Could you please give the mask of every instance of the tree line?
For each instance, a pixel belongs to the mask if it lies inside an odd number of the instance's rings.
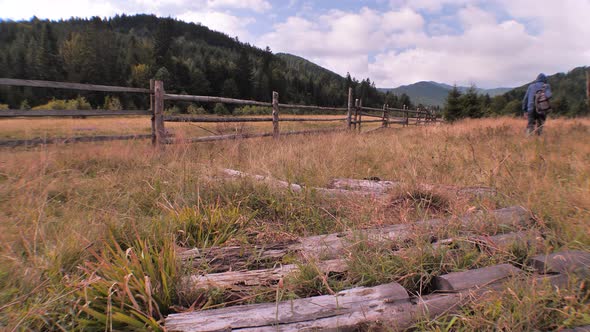
[[[530,83],[492,98],[488,95],[479,95],[474,85],[464,93],[460,92],[456,85],[448,94],[443,111],[444,118],[449,121],[455,121],[464,118],[476,118],[506,115],[517,116],[522,115],[522,100]],[[586,100],[585,84],[587,67],[578,67],[566,73],[559,73],[548,77],[548,82],[551,86],[553,94],[551,101],[553,115],[570,117],[585,116],[590,115],[590,101]]]
[[[348,86],[353,88],[355,98],[361,98],[364,106],[379,107],[386,103],[393,107],[414,106],[407,95],[398,96],[380,92],[369,78],[358,80],[349,75],[343,77],[296,56],[285,54],[273,54],[269,48],[262,49],[208,28],[199,24],[187,23],[170,18],[161,18],[151,15],[122,15],[109,18],[72,19],[56,21],[41,20],[34,18],[28,21],[0,21],[0,77],[74,82],[139,87],[148,87],[151,78],[164,81],[166,91],[172,93],[219,96],[264,101],[271,101],[271,91],[279,91],[281,102],[327,106],[347,106]],[[32,88],[0,87],[0,103],[10,108],[26,108],[44,106],[55,100],[74,100],[81,97],[95,108],[107,107],[112,104],[124,109],[146,109],[149,105],[147,96],[128,94],[109,95],[98,92],[74,92],[66,90]],[[187,103],[174,103],[181,112],[187,111],[191,105]],[[205,111],[212,112],[215,106],[203,105]]]

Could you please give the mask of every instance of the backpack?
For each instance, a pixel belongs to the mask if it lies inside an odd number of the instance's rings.
[[[552,109],[548,98],[545,93],[546,85],[543,85],[542,89],[536,91],[534,99],[535,111],[537,114],[541,115],[545,115],[551,111]]]

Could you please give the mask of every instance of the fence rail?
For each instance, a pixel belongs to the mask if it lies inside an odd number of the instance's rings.
[[[78,117],[111,116],[119,116],[142,115],[152,115],[152,112],[148,110],[122,110],[118,111],[102,110],[4,110],[0,112],[0,118],[25,117]]]
[[[40,144],[86,142],[140,139],[152,139],[153,144],[168,144],[181,141],[188,142],[207,142],[248,138],[267,137],[279,138],[281,136],[312,134],[354,129],[360,131],[363,123],[382,123],[382,127],[387,127],[392,124],[410,125],[410,118],[415,125],[436,121],[436,116],[428,111],[390,108],[385,104],[382,109],[362,106],[362,102],[356,98],[353,106],[352,88],[349,88],[347,107],[333,107],[279,103],[279,93],[272,92],[272,102],[267,102],[210,96],[171,94],[166,93],[162,81],[151,80],[149,89],[76,83],[0,78],[0,85],[110,92],[150,94],[150,110],[123,110],[119,111],[99,110],[12,110],[0,111],[0,118],[25,117],[67,117],[151,115],[152,133],[147,135],[88,136],[65,138],[37,138],[29,140],[0,140],[0,146],[36,145]],[[171,138],[165,128],[165,122],[237,123],[254,122],[271,122],[273,126],[272,132],[262,133],[251,133],[197,137],[179,140]],[[177,101],[207,103],[218,103],[269,107],[272,111],[272,116],[252,117],[173,116],[164,114],[164,101]],[[345,128],[338,128],[280,132],[280,122],[345,122]],[[294,109],[345,113],[346,117],[331,118],[323,117],[304,117],[300,118],[290,117],[280,117],[280,109]],[[380,120],[362,120],[363,116],[375,118]],[[390,116],[395,113],[403,114],[404,118]],[[381,115],[373,114],[368,112],[380,112]]]

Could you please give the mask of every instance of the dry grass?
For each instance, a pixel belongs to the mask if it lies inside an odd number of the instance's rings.
[[[535,213],[537,226],[548,232],[546,247],[551,251],[563,247],[590,251],[590,120],[549,120],[543,137],[524,138],[524,120],[501,118],[465,121],[452,125],[411,128],[394,128],[365,135],[343,134],[291,137],[279,140],[261,139],[205,144],[168,146],[165,151],[155,150],[145,142],[121,142],[0,150],[0,329],[105,329],[107,322],[123,328],[152,323],[171,308],[139,308],[133,322],[117,321],[117,316],[90,315],[92,303],[133,308],[134,304],[125,293],[152,295],[145,282],[137,282],[135,287],[118,279],[129,273],[143,274],[162,287],[152,293],[167,300],[153,300],[161,304],[178,302],[173,279],[184,272],[180,267],[172,267],[165,279],[152,266],[174,266],[155,260],[129,261],[127,273],[100,268],[109,262],[121,265],[121,252],[149,242],[162,257],[175,257],[169,250],[183,241],[204,245],[201,238],[212,244],[270,242],[300,236],[375,225],[411,222],[417,218],[435,215],[461,215],[474,208],[488,209],[512,205],[522,205]],[[456,200],[452,197],[440,197],[441,209],[424,208],[423,200],[411,200],[394,207],[365,201],[323,198],[311,192],[299,194],[283,192],[247,181],[223,182],[212,180],[220,168],[232,168],[312,186],[326,186],[333,177],[365,178],[377,176],[382,179],[406,181],[407,186],[391,193],[392,198],[416,196],[416,183],[495,186],[502,195],[488,200]],[[0,120],[0,130],[5,137],[75,134],[78,126],[101,128],[92,133],[149,132],[149,121],[142,118],[122,119],[58,120]],[[381,254],[364,252],[375,262],[380,262],[396,273],[416,274],[419,281],[435,272],[422,266],[401,265]],[[207,213],[232,220],[248,220],[231,229],[231,237],[213,232],[201,220]],[[340,287],[390,280],[356,264],[354,274]],[[446,270],[460,269],[504,260],[493,257],[475,261],[450,262]],[[212,294],[203,305],[224,301],[223,295]],[[94,301],[81,295],[90,293],[108,297]],[[420,262],[431,257],[412,257],[407,261]],[[105,280],[120,286],[105,289]],[[562,326],[560,321],[537,326]],[[307,293],[294,285],[297,293]],[[103,282],[92,282],[99,276]],[[481,326],[467,322],[465,326]],[[237,129],[215,128],[221,131]]]

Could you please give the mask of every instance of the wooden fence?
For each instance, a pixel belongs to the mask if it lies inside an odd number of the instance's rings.
[[[149,89],[61,82],[0,78],[0,85],[27,87],[50,88],[105,92],[150,94],[150,110],[122,110],[118,111],[102,110],[8,110],[0,111],[0,118],[27,117],[73,117],[151,115],[151,135],[89,136],[23,140],[0,140],[0,146],[15,146],[45,144],[60,142],[64,143],[140,139],[151,139],[154,145],[168,144],[179,141],[168,134],[165,128],[165,122],[221,123],[272,122],[273,132],[261,133],[208,136],[184,139],[185,142],[203,142],[261,137],[272,137],[276,139],[282,136],[319,133],[343,130],[361,130],[362,124],[381,123],[381,127],[389,127],[392,123],[406,126],[437,122],[437,116],[429,111],[391,108],[386,105],[381,108],[364,107],[358,99],[353,103],[352,87],[348,92],[348,107],[328,107],[279,103],[279,93],[272,92],[272,102],[264,102],[220,97],[172,94],[165,93],[163,81],[151,80]],[[264,117],[224,117],[177,115],[166,115],[164,111],[165,101],[175,101],[205,103],[217,103],[268,107],[272,109],[272,116]],[[281,132],[279,122],[341,122],[345,125],[340,128]],[[340,113],[343,117],[333,118],[280,117],[280,109],[291,109],[333,112]],[[363,120],[364,117],[373,119]]]

